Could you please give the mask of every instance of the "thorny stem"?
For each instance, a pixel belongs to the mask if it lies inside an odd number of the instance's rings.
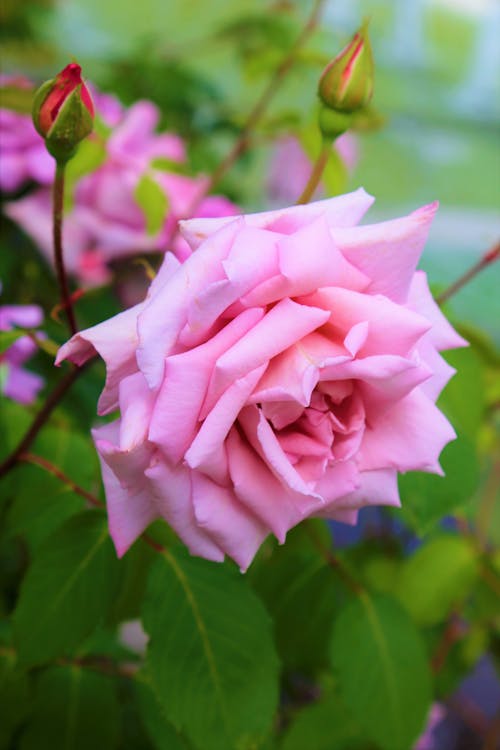
[[[319,184],[328,161],[331,150],[331,144],[328,142],[324,142],[318,157],[314,165],[307,183],[301,195],[297,201],[297,205],[306,204],[311,200]]]
[[[73,366],[71,370],[60,381],[54,390],[49,395],[45,403],[20,442],[13,452],[0,464],[0,477],[6,474],[17,464],[20,459],[21,454],[26,453],[54,409],[59,403],[73,384],[94,359],[90,359],[80,367]]]
[[[488,251],[467,271],[438,296],[436,298],[437,303],[441,306],[473,279],[478,273],[488,266],[492,264],[500,258],[500,241]]]
[[[70,332],[73,336],[77,331],[77,328],[64,262],[62,239],[63,213],[64,201],[64,186],[65,164],[56,161],[56,170],[53,188],[53,229],[54,261],[59,285],[61,300],[61,305],[66,315]]]

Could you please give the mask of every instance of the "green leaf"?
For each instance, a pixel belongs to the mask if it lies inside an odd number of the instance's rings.
[[[424,646],[419,634],[410,618],[397,602],[385,596],[363,593],[349,602],[341,612],[334,627],[330,653],[341,696],[354,719],[364,731],[367,736],[386,750],[407,750],[421,731],[431,702],[431,680]]]
[[[135,681],[136,692],[142,719],[149,736],[153,742],[156,750],[191,750],[192,745],[176,731],[172,724],[168,721],[154,692],[141,674]]]
[[[76,184],[82,177],[95,171],[105,162],[107,155],[105,139],[94,134],[90,136],[81,142],[74,157],[68,161],[65,170],[66,191],[65,200],[65,207],[66,211],[72,210],[73,202],[73,195]]]
[[[30,708],[29,684],[27,674],[16,669],[16,658],[13,651],[7,649],[0,651],[0,702],[2,717],[0,724],[0,750],[8,748],[13,733],[28,713]]]
[[[129,620],[135,619],[140,617],[141,608],[146,588],[147,577],[151,566],[156,557],[155,551],[142,540],[138,540],[130,549],[120,562],[121,573],[119,587],[112,603],[109,615],[109,624],[117,624]]]
[[[475,439],[483,418],[485,407],[485,373],[483,364],[479,355],[474,348],[470,347],[446,352],[446,360],[457,371],[446,387],[439,400],[439,405],[449,418],[459,435],[467,435],[470,439]]]
[[[297,668],[313,671],[328,662],[327,648],[328,644],[324,637],[325,632],[330,632],[337,603],[336,589],[333,571],[324,562],[320,557],[313,554],[278,554],[285,548],[281,548],[273,557],[272,563],[261,567],[258,577],[253,584],[266,606],[273,619],[275,626],[275,638],[279,655],[286,666],[292,669]]]
[[[112,603],[117,584],[118,562],[108,534],[105,514],[99,511],[85,511],[71,518],[45,541],[34,560],[22,584],[20,595],[13,617],[14,639],[18,649],[20,661],[26,665],[41,664],[53,658],[67,653],[79,645],[106,617]]]
[[[31,720],[21,739],[20,750],[89,750],[89,748],[103,748],[110,750],[118,746],[119,732],[119,708],[112,678],[78,666],[53,666],[39,674]]]
[[[147,676],[163,708],[166,718],[200,750],[249,750],[257,745],[269,729],[278,702],[278,662],[272,641],[270,619],[242,576],[232,567],[189,557],[182,549],[162,552],[151,572],[143,614],[143,625],[151,637],[147,655]]]
[[[350,750],[361,739],[359,730],[337,696],[329,696],[318,703],[308,706],[299,712],[297,716],[288,729],[279,750],[332,750]]]
[[[146,230],[149,235],[154,235],[162,228],[168,209],[168,200],[164,192],[158,183],[149,174],[144,174],[141,178],[136,187],[134,193],[135,200],[143,212],[146,222]]]
[[[17,339],[25,335],[25,331],[20,329],[13,329],[6,331],[0,331],[0,354],[1,354],[11,347]]]
[[[448,444],[441,454],[440,461],[445,477],[421,472],[409,472],[399,477],[399,485],[402,502],[402,514],[406,521],[421,535],[429,531],[436,522],[449,513],[466,506],[470,501],[479,483],[480,472],[479,463],[474,445],[466,436],[460,438]]]
[[[417,624],[424,626],[434,625],[444,620],[455,605],[463,601],[477,579],[478,567],[473,547],[466,539],[450,535],[443,535],[428,542],[421,547],[402,565],[395,593]]]
[[[9,510],[6,526],[8,534],[12,536],[20,536],[26,541],[31,552],[35,553],[41,543],[67,519],[84,508],[85,502],[83,498],[75,493],[61,480],[39,466],[23,463],[17,469],[15,479],[14,501]],[[40,434],[32,448],[33,453],[45,458],[79,486],[90,491],[99,480],[99,469],[94,447],[88,436],[69,431],[66,427],[46,427]]]

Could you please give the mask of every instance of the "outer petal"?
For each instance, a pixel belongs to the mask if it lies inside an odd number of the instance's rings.
[[[308,204],[268,212],[245,215],[245,224],[267,229],[284,234],[290,234],[309,223],[319,216],[325,215],[329,226],[347,227],[356,224],[372,204],[374,199],[361,188],[352,193]],[[232,220],[224,217],[213,219],[192,219],[180,222],[179,226],[184,237],[194,251],[208,237]]]
[[[224,558],[224,552],[210,535],[202,528],[198,524],[195,517],[192,496],[192,474],[188,468],[179,465],[175,467],[170,466],[168,462],[158,457],[145,472],[146,476],[149,481],[149,487],[159,515],[165,519],[178,535],[193,555],[198,555],[207,559],[221,562]]]
[[[332,517],[341,509],[356,509],[372,505],[385,505],[397,507],[401,505],[398,492],[397,473],[396,469],[382,469],[374,471],[363,471],[358,474],[359,486],[353,491],[340,497],[325,508],[321,515],[327,518]]]
[[[397,302],[406,302],[412,277],[426,241],[431,223],[438,206],[436,202],[423,207],[404,218],[353,228],[335,228],[332,232],[332,236],[343,254],[349,261],[370,278],[372,282],[367,291],[373,294],[383,294]]]
[[[417,271],[412,280],[409,293],[408,304],[409,307],[425,317],[432,323],[432,327],[426,337],[438,350],[444,350],[461,347],[468,346],[468,342],[459,335],[453,328],[447,320],[432,297],[428,286],[427,275],[422,271]]]
[[[258,549],[269,532],[268,528],[247,509],[236,497],[231,489],[223,488],[204,475],[198,472],[193,472],[192,476],[193,484],[193,501],[197,523],[213,537],[220,548],[224,550],[240,567],[241,571],[245,572],[253,559]]]
[[[121,380],[137,371],[137,365],[135,359],[136,349],[138,341],[136,327],[138,315],[144,303],[127,310],[104,322],[76,334],[65,344],[60,348],[56,360],[56,365],[60,364],[63,360],[68,359],[78,365],[84,364],[96,352],[104,359],[107,369],[106,382],[98,404],[98,414],[106,414],[118,407],[118,389]]]
[[[130,452],[121,452],[118,446],[120,426],[120,420],[92,430],[93,436],[99,456],[106,495],[110,533],[115,545],[119,557],[123,556],[129,547],[158,515],[144,473],[151,459],[153,449],[142,446]]]
[[[418,388],[405,398],[397,402],[392,409],[388,410],[367,426],[360,452],[360,468],[367,470],[393,468],[399,471],[419,470],[442,474],[438,461],[439,455],[446,444],[456,437],[454,430],[441,412]]]

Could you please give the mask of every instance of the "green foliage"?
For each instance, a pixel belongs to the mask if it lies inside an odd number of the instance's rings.
[[[470,592],[477,579],[478,565],[474,548],[468,540],[450,535],[436,537],[425,544],[412,556],[407,559],[401,568],[397,586],[397,595],[416,623],[425,626],[434,625],[444,620],[455,606],[462,604],[465,598]]]
[[[359,730],[337,696],[333,695],[324,698],[300,711],[292,722],[284,737],[280,750],[331,750],[353,750],[357,747],[363,747],[361,735]]]
[[[352,599],[340,613],[336,621],[330,646],[330,654],[340,694],[353,717],[369,738],[386,750],[406,750],[421,731],[431,702],[431,680],[425,649],[416,627],[397,602],[387,597],[363,593]]]
[[[2,709],[2,719],[0,723],[0,750],[4,750],[8,748],[13,733],[29,711],[30,689],[28,677],[25,673],[16,670],[16,658],[14,652],[8,649],[0,651],[0,705]]]
[[[240,574],[232,567],[215,565],[173,550],[162,553],[152,569],[143,614],[144,625],[151,639],[147,652],[146,674],[168,720],[201,750],[250,750],[257,745],[269,730],[278,699],[277,683],[278,663],[272,641],[269,617]]]
[[[81,643],[86,636],[104,619],[109,610],[116,590],[118,574],[118,563],[109,538],[104,514],[99,511],[86,511],[71,518],[52,535],[48,538],[39,550],[22,584],[19,600],[13,618],[15,643],[18,649],[20,661],[26,665],[42,664],[56,657],[66,654]]]
[[[113,680],[109,677],[78,666],[53,666],[41,672],[37,677],[35,693],[29,724],[21,737],[19,750],[89,750],[89,748],[104,748],[111,750],[118,747],[119,733],[119,709]]]
[[[164,192],[160,187],[155,179],[148,174],[144,174],[140,179],[135,189],[134,195],[137,202],[144,214],[146,222],[146,230],[149,235],[154,235],[160,230],[164,223],[168,207],[168,201]]]

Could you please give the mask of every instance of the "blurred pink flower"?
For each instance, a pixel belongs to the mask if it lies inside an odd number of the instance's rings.
[[[31,404],[44,384],[43,378],[22,368],[23,364],[36,352],[38,346],[27,336],[21,336],[6,350],[0,354],[0,369],[4,370],[0,381],[2,394],[23,404]],[[43,312],[37,305],[2,305],[0,309],[0,331],[10,331],[16,326],[27,328],[34,328],[39,326],[43,319]]]
[[[438,746],[433,735],[436,728],[445,717],[446,713],[444,706],[438,703],[434,703],[431,707],[427,720],[426,726],[424,731],[413,747],[413,750],[439,750]]]
[[[312,164],[297,138],[291,136],[280,139],[276,144],[269,169],[267,188],[270,199],[273,205],[286,205],[294,203],[302,192],[311,174]],[[359,157],[359,150],[358,139],[351,133],[345,133],[335,140],[333,147],[339,155],[349,173],[353,173]],[[315,199],[323,197],[325,191],[321,182],[315,193]]]
[[[148,252],[165,251],[168,239],[174,234],[178,218],[190,215],[191,207],[196,203],[206,184],[206,177],[189,177],[178,172],[186,160],[185,147],[181,138],[175,134],[155,132],[160,113],[153,103],[141,100],[126,111],[109,137],[106,145],[107,155],[105,163],[95,171],[83,177],[76,186],[73,209],[65,217],[63,230],[67,270],[88,285],[103,283],[109,278],[107,263],[117,258]],[[30,235],[48,258],[52,258],[50,191],[40,190],[6,206],[6,213]],[[135,197],[135,192],[141,178],[147,174],[165,195],[168,208],[166,218],[160,230],[153,235],[146,232],[146,218]],[[232,215],[238,210],[231,202],[220,196],[210,196],[203,200],[197,209],[196,215]],[[183,256],[189,252],[186,244],[178,240],[173,249]],[[162,164],[156,167],[153,160],[161,160]]]
[[[80,365],[97,351],[107,363],[107,380],[98,404],[100,415],[120,409],[120,418],[93,431],[102,466],[111,535],[120,556],[155,518],[165,518],[194,555],[220,561],[227,553],[245,571],[265,537],[271,532],[283,543],[288,530],[310,515],[356,523],[358,509],[371,504],[399,505],[397,473],[414,470],[442,473],[438,460],[442,448],[456,435],[434,401],[454,371],[437,352],[467,343],[450,326],[431,297],[424,272],[415,272],[437,204],[430,205],[398,220],[355,227],[373,200],[362,190],[328,200],[266,213],[220,219],[193,219],[182,223],[182,232],[194,253],[181,264],[169,253],[143,302],[109,320],[77,334],[59,350],[57,362],[68,359]]]

